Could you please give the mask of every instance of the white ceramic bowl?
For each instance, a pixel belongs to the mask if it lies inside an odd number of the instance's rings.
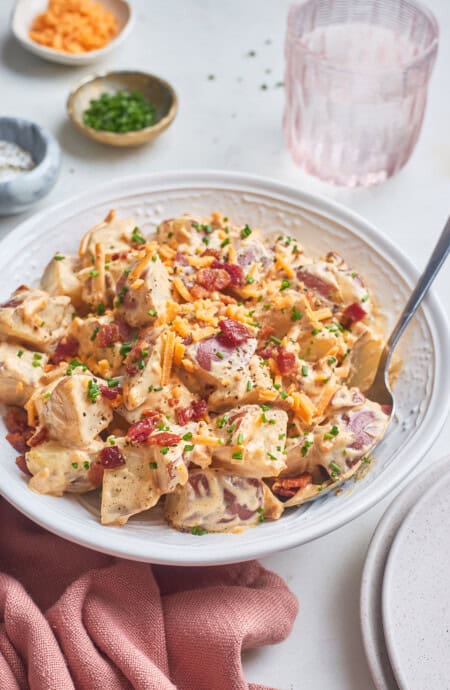
[[[116,37],[101,49],[79,54],[71,54],[60,51],[38,44],[29,37],[31,26],[36,15],[45,11],[49,0],[17,0],[11,19],[11,28],[14,35],[21,45],[26,49],[44,59],[66,65],[78,66],[93,63],[109,53],[122,43],[129,34],[134,23],[134,16],[131,4],[125,0],[97,0],[117,16],[119,27],[119,31]]]
[[[213,564],[245,560],[302,544],[333,530],[364,512],[405,479],[436,438],[446,418],[450,383],[450,370],[447,363],[450,342],[446,318],[435,296],[431,293],[405,334],[399,348],[404,364],[395,388],[398,404],[397,416],[390,426],[387,438],[377,450],[374,466],[364,480],[354,483],[340,495],[329,494],[310,504],[288,512],[278,522],[266,522],[241,534],[209,534],[201,537],[179,533],[167,527],[157,509],[136,517],[123,527],[104,527],[99,524],[97,498],[93,496],[55,498],[31,493],[14,462],[16,453],[3,438],[5,425],[0,421],[0,492],[21,511],[38,523],[61,536],[98,550],[136,560],[173,564]],[[218,209],[240,223],[254,224],[266,230],[284,229],[298,237],[309,253],[318,255],[335,248],[364,276],[379,301],[389,329],[405,303],[418,274],[402,252],[362,218],[330,201],[275,182],[250,175],[212,171],[184,171],[118,179],[29,218],[0,243],[0,301],[7,298],[12,286],[35,281],[54,251],[75,252],[82,233],[114,207],[119,214],[133,214],[144,231],[153,230],[160,220],[188,211],[206,214]]]

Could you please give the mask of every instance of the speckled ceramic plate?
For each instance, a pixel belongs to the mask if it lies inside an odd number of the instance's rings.
[[[450,457],[446,457],[447,465],[435,479],[404,520],[391,547],[384,576],[382,594],[382,607],[383,623],[388,654],[395,677],[401,690],[448,690],[450,686],[450,473]]]
[[[450,464],[448,457],[427,467],[427,471],[415,476],[405,489],[396,496],[384,514],[377,527],[369,547],[364,567],[361,586],[360,606],[361,626],[366,655],[375,685],[378,690],[398,690],[398,685],[395,679],[390,662],[384,635],[382,612],[382,596],[383,580],[386,564],[393,541],[403,521],[411,509],[426,491],[442,477],[443,473]]]
[[[210,534],[200,537],[179,533],[167,527],[157,509],[133,518],[122,528],[100,526],[98,519],[98,500],[94,496],[54,498],[30,493],[14,462],[15,452],[3,438],[4,426],[0,421],[0,490],[7,499],[32,519],[62,536],[95,549],[138,560],[176,564],[212,564],[245,560],[302,544],[335,529],[364,512],[405,479],[436,438],[446,417],[450,382],[448,355],[450,347],[447,320],[435,296],[430,294],[403,338],[399,349],[404,365],[395,388],[398,403],[396,417],[389,427],[388,435],[377,451],[374,466],[364,480],[353,483],[339,495],[329,494],[311,504],[289,511],[278,522],[268,522],[237,535]],[[82,233],[114,206],[119,214],[134,214],[143,231],[150,231],[163,219],[188,211],[206,214],[218,209],[241,224],[247,222],[269,231],[283,229],[298,237],[309,253],[319,255],[335,248],[365,276],[382,309],[388,330],[405,303],[417,278],[417,272],[402,252],[365,220],[333,202],[257,176],[217,171],[184,171],[118,179],[34,216],[26,221],[0,243],[1,299],[6,298],[13,286],[35,280],[54,251],[75,252]]]

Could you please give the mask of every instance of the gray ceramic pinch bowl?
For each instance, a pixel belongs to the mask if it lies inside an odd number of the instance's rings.
[[[9,215],[19,213],[31,207],[50,192],[56,181],[59,173],[61,156],[59,146],[56,140],[50,132],[33,122],[19,118],[11,117],[0,117],[0,140],[12,142],[29,152],[34,160],[35,166],[32,170],[25,172],[14,177],[0,182],[0,216]]]

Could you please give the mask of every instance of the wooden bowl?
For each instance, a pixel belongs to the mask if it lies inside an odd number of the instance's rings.
[[[86,78],[74,87],[69,95],[67,103],[67,112],[74,125],[86,136],[104,144],[115,146],[137,146],[149,142],[161,134],[171,123],[175,117],[178,107],[178,101],[175,91],[169,83],[152,74],[134,71],[113,71]],[[138,130],[122,133],[96,130],[83,124],[83,114],[90,104],[91,100],[99,98],[102,93],[107,92],[113,94],[120,90],[129,92],[140,91],[147,100],[154,105],[156,112],[156,121],[154,125]]]

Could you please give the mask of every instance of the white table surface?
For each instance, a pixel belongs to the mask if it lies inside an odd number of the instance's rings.
[[[43,62],[24,51],[11,37],[8,26],[13,0],[0,0],[0,114],[28,117],[46,126],[58,137],[64,155],[61,175],[53,192],[39,206],[47,206],[115,176],[151,171],[205,167],[256,172],[310,190],[327,194],[365,216],[402,247],[419,268],[423,267],[450,210],[450,85],[450,0],[425,0],[435,13],[441,26],[441,44],[430,91],[429,104],[420,141],[408,165],[395,178],[375,188],[350,190],[331,187],[309,177],[294,166],[284,146],[280,125],[284,95],[282,86],[276,84],[283,80],[283,42],[288,0],[150,0],[133,0],[138,20],[133,34],[119,51],[93,67],[71,68]],[[285,690],[374,690],[364,655],[359,626],[359,592],[361,572],[368,544],[378,521],[390,501],[390,497],[363,516],[339,530],[308,545],[264,559],[263,564],[281,574],[302,602],[300,612],[290,639],[281,644],[245,655],[246,679],[266,683]],[[65,115],[65,101],[69,88],[86,74],[108,68],[136,68],[151,71],[171,81],[179,93],[180,109],[174,125],[152,145],[138,150],[113,150],[86,140],[73,130]],[[435,287],[450,314],[450,267],[448,263]],[[430,461],[449,451],[450,429],[448,425],[428,455]],[[0,220],[0,236],[12,230],[27,214]]]

